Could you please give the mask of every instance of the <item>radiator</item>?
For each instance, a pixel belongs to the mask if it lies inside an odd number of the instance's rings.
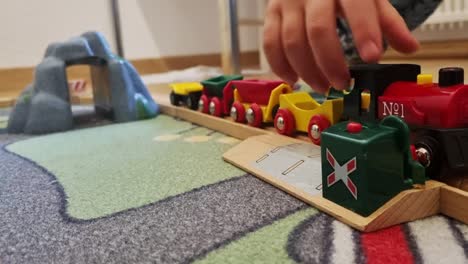
[[[468,29],[468,0],[443,0],[438,8],[430,18],[421,26],[420,31],[429,31],[452,30],[457,30],[464,29],[466,32]]]

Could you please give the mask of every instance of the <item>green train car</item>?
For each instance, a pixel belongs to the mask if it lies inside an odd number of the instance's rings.
[[[233,93],[234,87],[228,85],[230,81],[243,79],[243,75],[221,75],[216,77],[205,80],[200,83],[203,85],[203,91],[198,104],[199,106],[199,111],[212,115],[219,117],[225,115],[229,115],[229,113],[233,99]]]

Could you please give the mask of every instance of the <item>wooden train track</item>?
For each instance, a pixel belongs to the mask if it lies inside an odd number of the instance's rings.
[[[363,217],[324,198],[320,195],[311,195],[292,185],[287,181],[279,178],[264,170],[259,169],[255,162],[258,158],[272,150],[293,144],[308,144],[313,148],[320,148],[310,144],[307,137],[292,138],[278,135],[273,128],[260,129],[233,122],[230,118],[218,118],[182,107],[177,107],[170,104],[169,99],[170,88],[166,86],[151,86],[150,90],[154,98],[161,107],[162,113],[194,123],[242,140],[242,142],[225,153],[223,157],[226,161],[250,173],[305,202],[331,215],[337,219],[361,231],[370,232],[401,223],[413,221],[440,213],[454,218],[468,225],[468,192],[447,185],[447,184],[435,181],[428,181],[423,188],[404,191],[392,199],[374,213],[367,217]]]

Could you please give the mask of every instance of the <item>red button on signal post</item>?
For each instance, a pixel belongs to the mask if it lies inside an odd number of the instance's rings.
[[[350,133],[360,133],[362,130],[362,125],[361,123],[353,122],[349,122],[347,125],[347,131]]]

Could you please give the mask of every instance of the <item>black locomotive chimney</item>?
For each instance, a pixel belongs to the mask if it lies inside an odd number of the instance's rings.
[[[463,68],[455,67],[447,67],[439,70],[439,87],[447,87],[460,84],[464,84],[464,72]]]

